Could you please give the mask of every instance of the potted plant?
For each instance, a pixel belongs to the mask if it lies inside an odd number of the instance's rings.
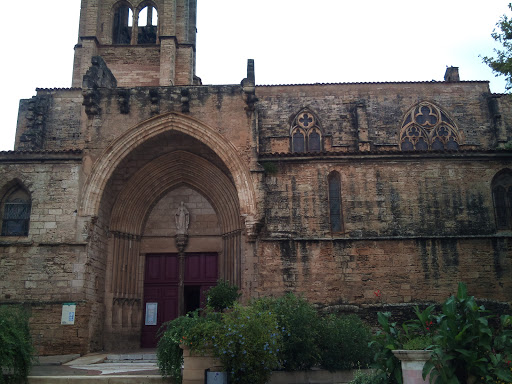
[[[431,355],[430,349],[433,345],[433,327],[432,314],[435,307],[432,305],[420,312],[418,305],[414,309],[416,318],[402,324],[403,333],[402,334],[402,349],[397,349],[392,351],[393,355],[401,362],[402,379],[404,384],[421,384],[429,382],[429,376],[423,378],[422,374],[425,363],[430,359]]]

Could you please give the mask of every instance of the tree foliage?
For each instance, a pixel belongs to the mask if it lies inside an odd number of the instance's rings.
[[[31,368],[33,360],[34,350],[29,330],[28,319],[28,314],[22,307],[16,306],[2,305],[0,308],[0,384],[25,382]]]
[[[508,90],[512,89],[512,18],[504,14],[500,19],[491,35],[496,41],[502,45],[502,49],[494,49],[495,57],[491,57],[487,56],[483,57],[483,62],[490,66],[496,75],[506,75],[506,89]],[[508,7],[512,12],[512,3],[508,3]]]

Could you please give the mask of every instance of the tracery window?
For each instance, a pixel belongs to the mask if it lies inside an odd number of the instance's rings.
[[[16,187],[11,189],[2,203],[2,225],[1,236],[28,236],[31,208],[31,199],[27,192],[18,187]]]
[[[402,151],[450,150],[454,151],[458,150],[462,140],[461,135],[454,122],[450,119],[446,113],[436,106],[427,102],[422,102],[410,110],[406,115],[400,133],[400,147]]]
[[[312,112],[306,109],[304,109],[297,114],[293,122],[290,134],[291,136],[291,149],[293,153],[314,152],[318,152],[322,151],[322,131],[319,125],[318,120]]]
[[[341,200],[341,178],[338,172],[333,171],[329,174],[328,178],[329,212],[330,227],[332,233],[339,233],[343,231],[342,207]]]
[[[116,9],[114,13],[113,28],[113,44],[126,45],[131,43],[132,30],[133,22],[133,11],[127,4],[121,3]]]
[[[492,184],[492,192],[496,223],[496,227],[500,230],[507,229],[512,229],[512,173],[509,169],[505,171],[501,172],[494,177]]]

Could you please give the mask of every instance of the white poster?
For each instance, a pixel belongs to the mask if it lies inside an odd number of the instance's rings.
[[[61,324],[64,325],[74,325],[75,323],[76,304],[74,303],[64,303],[62,307],[62,311]]]
[[[150,302],[146,303],[146,308],[145,325],[157,325],[157,307],[158,303],[148,303]]]

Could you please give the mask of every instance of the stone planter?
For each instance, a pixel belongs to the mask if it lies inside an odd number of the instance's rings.
[[[431,355],[431,351],[421,350],[392,350],[393,354],[401,361],[402,372],[403,378],[403,384],[429,384],[429,376],[425,377],[425,381],[422,377],[422,372],[425,362],[429,360]]]
[[[217,369],[222,366],[219,360],[211,355],[198,353],[190,350],[189,346],[180,346],[183,351],[184,363],[182,384],[204,384],[205,380],[205,372],[208,368],[212,371]]]

